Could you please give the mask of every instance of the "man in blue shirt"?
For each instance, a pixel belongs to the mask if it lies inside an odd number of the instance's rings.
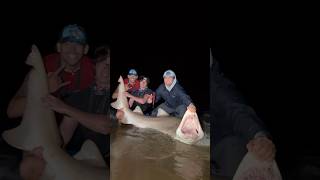
[[[156,103],[162,99],[166,102],[160,104],[157,108],[153,110],[152,115],[153,116],[157,116],[158,112],[160,108],[164,111],[170,115],[176,116],[177,117],[182,118],[187,109],[188,109],[193,112],[196,112],[196,108],[192,102],[192,101],[189,95],[187,95],[185,91],[182,87],[178,82],[176,76],[176,75],[172,70],[168,70],[163,74],[164,82],[164,83],[159,86],[156,91],[156,95],[155,102]]]

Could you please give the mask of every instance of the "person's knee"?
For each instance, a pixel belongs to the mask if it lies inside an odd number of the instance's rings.
[[[152,116],[156,117],[158,112],[158,108],[154,109],[151,113],[151,117]]]
[[[181,105],[176,108],[176,112],[178,117],[181,118],[183,117],[187,109],[187,106],[185,105]]]

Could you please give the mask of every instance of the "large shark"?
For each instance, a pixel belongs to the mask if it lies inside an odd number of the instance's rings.
[[[32,50],[27,59],[26,64],[33,66],[29,74],[27,98],[26,106],[21,124],[16,128],[5,131],[3,135],[4,140],[10,145],[25,151],[29,151],[36,147],[43,146],[43,156],[46,162],[46,167],[41,179],[46,180],[104,180],[109,179],[109,172],[104,161],[95,144],[91,141],[86,141],[79,152],[74,158],[68,155],[61,147],[61,139],[54,114],[54,112],[43,105],[41,98],[46,96],[48,92],[47,76],[40,53],[37,47],[33,45]]]
[[[187,144],[191,144],[204,145],[208,146],[209,142],[208,138],[204,138],[204,133],[199,122],[197,114],[188,110],[187,110],[182,119],[177,118],[172,116],[160,115],[158,113],[158,117],[154,117],[146,116],[142,114],[137,112],[133,112],[133,111],[129,109],[127,98],[124,95],[125,90],[123,78],[122,79],[121,75],[118,81],[119,82],[118,91],[118,96],[116,101],[110,104],[113,108],[123,110],[124,114],[123,118],[118,121],[124,124],[131,124],[137,127],[142,128],[150,128],[159,131],[168,135],[172,137],[177,140]],[[200,142],[201,139],[206,139],[206,143]]]

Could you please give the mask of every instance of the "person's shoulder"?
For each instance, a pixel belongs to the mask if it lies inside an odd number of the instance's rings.
[[[174,85],[173,89],[177,91],[184,91],[184,89],[178,82]]]
[[[149,88],[146,88],[145,92],[147,93],[145,94],[152,94],[153,92],[154,91]]]
[[[165,89],[165,85],[163,83],[160,85],[159,86],[157,89],[158,91],[161,90],[159,91],[164,91]]]
[[[94,64],[91,58],[87,56],[83,56],[82,59],[81,63],[87,67],[93,67],[94,65]]]
[[[82,57],[82,60],[83,62],[93,64],[93,61],[91,57],[90,59],[90,57],[85,55],[85,56]]]
[[[175,87],[176,88],[183,89],[183,88],[179,82],[176,82]]]
[[[137,90],[138,89],[140,88],[140,81],[138,80],[136,80],[134,86]]]

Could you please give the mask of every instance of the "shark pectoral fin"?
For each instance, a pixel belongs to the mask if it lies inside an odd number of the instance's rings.
[[[7,143],[16,148],[26,150],[31,150],[31,147],[33,146],[27,147],[24,143],[24,138],[23,138],[25,134],[24,135],[25,130],[21,130],[21,126],[19,126],[17,127],[3,132],[2,135],[3,138]]]
[[[158,117],[163,116],[169,116],[169,114],[165,111],[163,109],[159,108],[157,114]]]
[[[143,112],[139,106],[136,106],[134,110],[132,111],[140,114],[143,114]]]
[[[86,140],[82,146],[80,151],[73,157],[77,160],[84,161],[91,164],[95,166],[104,167],[106,167],[106,164],[98,148],[94,142],[90,140]]]
[[[119,103],[117,99],[115,102],[111,103],[111,107],[113,107],[115,109],[119,109]]]
[[[240,180],[255,177],[255,179],[267,179],[278,180],[282,180],[282,177],[277,165],[276,161],[267,162],[263,162],[256,159],[252,153],[247,153],[242,160],[233,178],[233,180]]]

